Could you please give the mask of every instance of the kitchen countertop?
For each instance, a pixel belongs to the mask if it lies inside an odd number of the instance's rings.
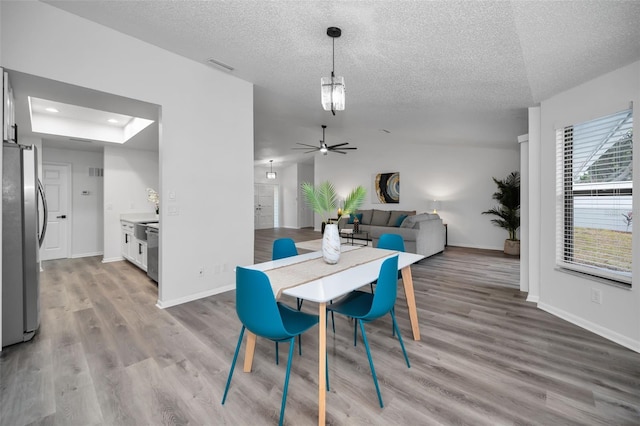
[[[126,214],[120,214],[120,220],[129,222],[133,223],[150,222],[158,222],[159,219],[157,214],[152,213],[130,213]]]

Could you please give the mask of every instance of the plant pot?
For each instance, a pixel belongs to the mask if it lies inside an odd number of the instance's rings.
[[[504,245],[504,253],[510,255],[519,256],[520,254],[520,240],[512,240],[506,239]]]
[[[337,224],[326,224],[323,236],[322,243],[322,248],[323,258],[326,263],[331,264],[335,264],[339,261],[340,255],[340,240],[338,228]]]

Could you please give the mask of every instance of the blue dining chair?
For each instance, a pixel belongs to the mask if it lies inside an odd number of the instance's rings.
[[[402,236],[398,234],[382,234],[379,239],[377,246],[377,248],[384,249],[393,250],[401,252],[405,252],[405,248],[404,241]],[[373,294],[374,290],[373,286],[376,282],[371,283],[371,291]],[[398,279],[402,279],[401,271],[398,271]],[[357,338],[357,327],[354,332]],[[395,335],[395,330],[392,330],[393,335]]]
[[[246,329],[258,336],[270,339],[275,342],[289,342],[290,346],[281,407],[279,425],[283,424],[288,386],[295,342],[295,337],[300,335],[318,323],[318,316],[298,311],[280,303],[276,302],[268,276],[264,272],[240,267],[236,268],[236,311],[242,325],[222,401],[224,405],[231,382],[243,336]],[[328,371],[326,379],[328,388]]]
[[[273,241],[272,252],[272,260],[276,260],[284,258],[299,255],[293,239],[289,238],[280,238]]]
[[[364,324],[377,319],[387,314],[391,315],[394,329],[401,346],[407,366],[410,368],[410,364],[396,320],[393,308],[395,304],[397,293],[397,283],[398,255],[385,260],[381,267],[375,294],[367,292],[357,291],[350,292],[346,297],[335,303],[327,306],[328,311],[339,313],[355,319],[355,327],[360,327],[367,354],[372,376],[381,408],[384,407],[374,366],[365,330]]]

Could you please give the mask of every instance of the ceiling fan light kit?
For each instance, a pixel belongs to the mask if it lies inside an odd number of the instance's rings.
[[[336,27],[329,27],[327,30],[327,35],[332,38],[332,69],[330,77],[321,77],[321,100],[324,111],[331,111],[334,116],[336,111],[343,111],[345,108],[345,90],[344,77],[339,76],[335,76],[335,39],[341,36],[341,29]]]

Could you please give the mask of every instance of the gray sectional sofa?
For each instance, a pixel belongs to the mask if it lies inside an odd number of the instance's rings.
[[[357,210],[354,214],[360,216],[360,230],[368,232],[374,247],[376,247],[380,236],[385,233],[392,233],[399,234],[403,237],[406,251],[423,255],[428,257],[443,251],[445,247],[445,228],[442,220],[437,214],[423,213],[418,214],[414,211],[386,210],[368,209],[370,210]],[[349,216],[342,216],[338,223],[338,229],[354,229]]]

